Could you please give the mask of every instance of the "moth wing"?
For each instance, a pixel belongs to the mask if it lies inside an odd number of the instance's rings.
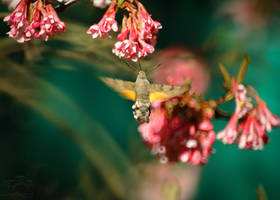
[[[180,95],[184,93],[189,90],[189,85],[186,84],[181,86],[166,85],[158,84],[151,84],[150,91],[150,96],[149,94],[150,102],[152,102],[158,100],[164,100],[164,101],[176,96]]]
[[[129,99],[135,101],[136,97],[136,93],[134,87],[135,89],[135,84],[134,82],[119,80],[120,79],[115,79],[104,77],[100,77],[101,80],[108,86],[117,92],[123,97],[127,99]]]

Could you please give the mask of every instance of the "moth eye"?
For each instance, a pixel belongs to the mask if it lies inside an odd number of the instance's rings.
[[[144,114],[148,111],[145,110],[141,110],[141,113]]]

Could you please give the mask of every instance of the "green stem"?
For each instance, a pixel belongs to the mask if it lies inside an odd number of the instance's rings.
[[[118,0],[117,5],[119,8],[123,8],[124,6],[124,1],[126,0]]]

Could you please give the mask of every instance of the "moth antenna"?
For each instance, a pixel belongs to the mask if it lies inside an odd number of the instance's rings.
[[[163,63],[158,63],[160,64],[156,64],[149,72],[150,73],[154,71],[159,68],[162,64]]]
[[[140,70],[142,71],[142,67],[140,61],[140,59],[138,62]]]
[[[135,71],[137,71],[137,68],[133,65],[129,64],[127,61],[123,60],[120,60],[124,63],[130,68]]]

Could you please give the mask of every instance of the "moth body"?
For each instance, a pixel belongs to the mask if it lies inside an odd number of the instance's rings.
[[[135,120],[141,123],[145,122],[149,122],[149,120],[151,105],[149,97],[150,89],[150,83],[146,77],[146,75],[144,71],[139,71],[135,84],[135,88],[136,98],[135,102],[132,107]]]

